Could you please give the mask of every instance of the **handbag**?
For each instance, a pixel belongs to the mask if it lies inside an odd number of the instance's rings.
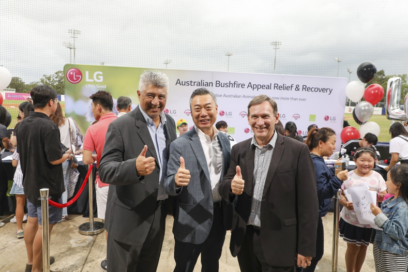
[[[78,162],[75,156],[73,156],[72,161],[71,168],[77,168],[78,166]],[[72,144],[72,139],[71,130],[70,121],[68,117],[67,119],[69,126],[69,127],[70,143],[71,149],[73,145]]]

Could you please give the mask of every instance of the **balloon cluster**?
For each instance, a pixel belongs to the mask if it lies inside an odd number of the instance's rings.
[[[350,126],[343,129],[341,136],[342,142],[345,143],[350,140],[354,139],[358,139],[365,136],[368,133],[372,133],[378,137],[380,133],[380,128],[378,124],[374,122],[368,122],[374,112],[374,106],[381,101],[384,95],[384,90],[380,84],[373,84],[365,88],[364,83],[367,83],[373,79],[377,71],[376,67],[371,62],[363,62],[357,69],[357,75],[361,82],[357,81],[351,81],[346,87],[346,95],[349,99],[357,104],[353,111],[353,118],[360,127],[359,131],[355,128]],[[359,102],[362,97],[364,96],[365,101]]]

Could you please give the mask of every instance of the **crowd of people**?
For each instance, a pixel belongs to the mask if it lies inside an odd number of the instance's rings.
[[[147,71],[141,75],[138,90],[139,105],[131,111],[132,100],[120,96],[117,101],[118,116],[113,111],[113,100],[110,92],[98,91],[91,96],[94,122],[83,135],[74,120],[64,115],[55,90],[45,85],[34,87],[31,91],[32,102],[24,102],[19,106],[18,123],[9,136],[6,126],[7,111],[0,105],[0,136],[2,149],[13,151],[12,163],[16,168],[11,192],[16,198],[16,237],[25,240],[28,260],[24,271],[42,271],[41,211],[39,189],[48,187],[53,201],[63,204],[71,197],[79,174],[74,154],[81,154],[84,165],[97,164],[96,193],[98,218],[105,220],[107,247],[107,256],[100,266],[107,271],[156,271],[163,243],[166,215],[171,214],[174,218],[173,232],[175,241],[174,256],[176,264],[174,271],[193,271],[200,255],[203,271],[218,271],[222,249],[227,231],[231,230],[230,250],[233,257],[237,257],[241,271],[314,271],[324,252],[324,230],[322,218],[328,213],[332,197],[342,188],[341,205],[340,235],[347,244],[345,259],[348,272],[361,271],[369,244],[374,244],[375,271],[408,271],[408,164],[408,134],[403,125],[395,122],[391,127],[390,158],[387,180],[373,170],[378,162],[377,137],[369,132],[361,139],[343,143],[339,160],[347,156],[355,162],[356,168],[350,172],[344,170],[337,173],[324,160],[335,153],[337,136],[333,129],[327,127],[319,128],[313,124],[308,127],[308,137],[301,137],[294,122],[281,123],[277,103],[267,95],[258,95],[248,103],[248,121],[254,137],[238,143],[228,133],[228,123],[217,119],[218,112],[217,97],[204,87],[192,91],[189,101],[194,126],[190,129],[185,119],[175,120],[164,112],[170,83],[166,74],[159,72]],[[351,200],[343,191],[364,184],[377,193],[379,205],[370,205],[378,230],[359,222]],[[68,218],[68,210],[49,206],[49,229]],[[23,214],[26,206],[28,214]]]

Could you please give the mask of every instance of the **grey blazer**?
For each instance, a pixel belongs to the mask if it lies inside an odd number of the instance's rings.
[[[99,168],[99,174],[102,181],[106,183],[110,184],[105,224],[110,235],[119,241],[128,242],[136,242],[140,239],[144,240],[148,233],[157,205],[157,200],[159,181],[160,168],[154,145],[147,127],[146,122],[138,106],[135,110],[117,119],[110,124],[107,132],[104,149]],[[137,173],[135,163],[137,158],[145,145],[147,145],[148,149],[146,156],[155,158],[156,164],[156,168],[150,175],[140,177]],[[175,123],[172,117],[166,115],[167,122],[165,126],[167,153],[169,150],[170,143],[176,138]],[[168,160],[168,152],[167,157],[162,160],[164,161]]]
[[[181,136],[170,145],[170,156],[167,167],[167,175],[164,182],[164,188],[167,194],[177,196],[176,198],[173,231],[176,240],[183,242],[197,244],[203,243],[207,238],[211,230],[213,217],[213,201],[210,177],[204,152],[198,135],[194,128]],[[223,166],[221,176],[221,181],[228,170],[230,161],[230,142],[226,133],[220,132],[218,136],[223,155]],[[184,158],[186,167],[190,172],[191,177],[189,185],[176,190],[175,183],[175,177],[180,165],[180,155]],[[222,201],[223,208],[224,224],[225,228],[231,229],[233,208],[232,204]]]

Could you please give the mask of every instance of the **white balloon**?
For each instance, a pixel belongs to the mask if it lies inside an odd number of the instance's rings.
[[[377,123],[373,122],[368,122],[361,126],[360,127],[360,132],[362,139],[367,133],[371,133],[377,136],[378,137],[380,133],[380,127]]]
[[[8,69],[5,68],[0,66],[0,91],[1,91],[9,86],[10,83],[12,78],[11,74]]]
[[[365,85],[361,82],[357,81],[350,81],[346,87],[346,95],[351,101],[356,102],[360,101],[364,94],[365,89]]]

